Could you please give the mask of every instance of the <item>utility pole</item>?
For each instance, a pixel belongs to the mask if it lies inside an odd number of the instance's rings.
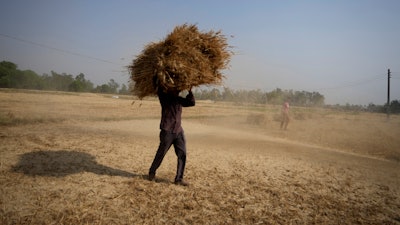
[[[390,115],[390,77],[391,79],[390,73],[391,75],[390,69],[388,69],[388,80],[387,95],[387,119],[389,119]]]

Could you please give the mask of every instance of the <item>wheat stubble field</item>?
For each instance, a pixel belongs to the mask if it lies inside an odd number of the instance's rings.
[[[190,187],[177,186],[172,183],[175,174],[176,158],[172,148],[158,171],[156,182],[147,181],[146,176],[158,144],[160,107],[155,98],[135,102],[128,96],[117,99],[107,95],[82,93],[78,94],[55,92],[21,91],[0,89],[0,224],[400,224],[400,116],[392,116],[388,123],[386,115],[366,113],[346,113],[324,109],[292,108],[292,120],[287,131],[280,130],[276,119],[280,106],[239,105],[198,101],[196,107],[184,109],[182,122],[186,133],[188,152],[186,179],[191,183]]]

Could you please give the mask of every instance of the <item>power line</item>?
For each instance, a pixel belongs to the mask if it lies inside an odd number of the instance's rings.
[[[66,50],[54,47],[39,43],[26,40],[12,36],[0,33],[0,36],[15,40],[21,42],[33,45],[40,47],[49,49],[60,52],[68,54],[86,58],[94,60],[111,64],[120,66],[124,66],[123,65],[107,60],[102,59],[95,57],[94,57],[87,55]]]

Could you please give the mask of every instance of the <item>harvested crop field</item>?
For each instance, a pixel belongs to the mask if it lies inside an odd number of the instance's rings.
[[[160,106],[156,99],[135,100],[129,96],[114,98],[110,95],[28,91],[0,89],[0,224],[400,224],[400,116],[392,115],[389,121],[381,114],[341,112],[317,108],[291,108],[292,119],[287,131],[280,130],[277,118],[280,106],[244,105],[198,101],[195,107],[184,109],[182,122],[187,139],[188,157],[185,178],[191,183],[189,187],[176,186],[172,183],[175,175],[176,158],[172,148],[158,171],[156,183],[145,179],[158,145]]]

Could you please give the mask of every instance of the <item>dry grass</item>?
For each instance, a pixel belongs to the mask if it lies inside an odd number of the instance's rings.
[[[202,32],[194,25],[185,24],[180,26],[176,26],[172,32],[162,41],[148,44],[138,56],[133,60],[132,64],[128,66],[133,84],[132,89],[133,94],[138,96],[141,99],[147,96],[156,95],[158,87],[167,91],[176,90],[181,91],[205,84],[220,84],[223,78],[222,71],[227,68],[232,53],[229,49],[226,37],[219,31],[214,31]]]
[[[217,104],[199,101],[196,107],[185,109],[183,123],[188,141],[188,159],[186,177],[190,183],[190,188],[172,185],[177,160],[171,150],[157,173],[157,182],[146,181],[145,176],[158,144],[159,103],[155,100],[137,101],[132,105],[133,99],[113,99],[109,96],[88,94],[66,95],[59,93],[8,92],[0,90],[0,115],[5,117],[9,114],[23,122],[0,125],[0,224],[400,224],[400,163],[389,155],[398,156],[400,118],[394,115],[389,123],[383,116],[375,114],[347,114],[317,109],[292,109],[294,113],[304,113],[304,119],[293,119],[287,132],[279,130],[279,125],[273,118],[280,107],[264,106],[240,107],[227,104]],[[248,124],[247,117],[262,113],[264,124]],[[53,118],[34,123],[36,118]]]

